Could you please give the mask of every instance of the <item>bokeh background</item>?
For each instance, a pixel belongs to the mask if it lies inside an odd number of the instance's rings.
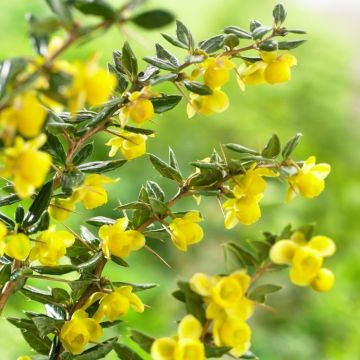
[[[184,174],[192,170],[188,162],[206,157],[221,143],[234,142],[258,149],[275,132],[285,141],[295,133],[302,132],[304,137],[295,154],[295,158],[302,159],[314,153],[320,162],[330,162],[333,170],[327,182],[327,190],[318,198],[311,201],[299,198],[284,207],[285,187],[275,182],[271,183],[262,202],[263,215],[260,221],[251,227],[239,226],[231,231],[224,231],[222,214],[215,199],[204,199],[200,207],[206,220],[206,239],[186,254],[180,253],[169,244],[156,248],[172,267],[171,271],[146,251],[130,256],[130,269],[109,266],[106,270],[116,280],[159,283],[160,287],[141,294],[150,308],[143,315],[129,315],[126,320],[134,327],[158,336],[169,334],[175,330],[176,322],[183,314],[183,308],[170,294],[175,288],[177,279],[187,278],[195,271],[219,272],[225,270],[219,244],[227,240],[244,241],[248,238],[260,237],[263,230],[278,232],[289,222],[297,226],[316,221],[316,233],[329,235],[336,241],[338,248],[337,255],[327,263],[335,272],[337,280],[333,290],[325,294],[316,293],[308,289],[297,288],[288,282],[286,271],[272,279],[284,285],[285,290],[271,298],[274,313],[259,309],[251,322],[253,333],[252,350],[263,360],[354,360],[360,358],[360,249],[359,245],[360,219],[360,156],[360,107],[359,103],[360,69],[358,40],[360,4],[357,0],[283,0],[288,12],[287,26],[295,28],[305,28],[308,32],[309,43],[294,51],[299,63],[294,69],[292,81],[284,85],[248,87],[245,93],[240,92],[234,79],[225,88],[232,104],[226,113],[209,117],[198,116],[190,120],[186,118],[184,102],[175,110],[157,117],[152,127],[158,131],[156,139],[149,141],[149,151],[166,158],[169,144],[176,151]],[[271,12],[275,2],[271,0],[254,1],[244,0],[149,0],[147,7],[159,6],[172,10],[176,16],[189,26],[198,40],[212,36],[228,25],[246,27],[250,19],[271,22]],[[44,15],[48,11],[43,0],[2,0],[0,16],[1,36],[0,58],[31,54],[31,48],[27,41],[24,15],[29,12]],[[129,25],[122,33],[115,29],[96,40],[66,53],[65,58],[86,58],[95,50],[101,51],[104,65],[111,59],[112,50],[120,48],[127,38],[140,56],[153,54],[152,44],[156,42],[165,43],[158,32],[146,32]],[[113,210],[119,200],[124,202],[134,200],[141,185],[147,178],[157,181],[171,194],[175,188],[155,173],[145,157],[131,162],[113,175],[122,177],[120,183],[110,190],[111,200],[107,206],[96,210],[96,215],[115,217],[120,215]],[[22,295],[15,295],[0,321],[0,359],[11,360],[22,354],[31,354],[31,350],[20,339],[20,332],[5,321],[6,316],[21,315],[22,310],[35,309],[34,303],[24,301]],[[108,150],[104,145],[105,137],[99,136],[94,159],[104,158]],[[75,227],[84,219],[93,215],[81,209],[70,223]],[[119,334],[126,339],[127,333],[123,324],[108,334]],[[181,203],[181,210],[194,208],[195,204],[190,200]],[[166,91],[176,93],[176,89],[169,87]],[[163,30],[173,32],[173,25]],[[115,359],[115,355],[109,355],[107,359]]]

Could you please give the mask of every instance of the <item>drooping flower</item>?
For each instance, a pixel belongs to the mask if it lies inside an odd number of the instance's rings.
[[[220,56],[216,57],[210,57],[205,60],[200,66],[202,70],[204,77],[204,81],[206,85],[213,89],[219,88],[228,82],[230,77],[229,74],[230,70],[234,68],[235,64],[232,62],[228,56]]]
[[[3,155],[4,161],[4,167],[0,172],[5,177],[13,179],[15,191],[20,198],[30,197],[34,193],[36,188],[40,187],[43,183],[51,165],[51,156],[45,152],[38,150],[46,141],[46,136],[42,134],[40,136],[26,142],[22,138],[18,137],[15,139],[15,143],[13,147],[6,148]]]
[[[49,208],[48,207],[49,214],[51,217],[58,221],[65,221],[71,214],[71,213],[75,211],[75,203],[71,198],[65,199],[57,198],[51,202]]]
[[[288,192],[287,197],[287,201],[289,201],[295,197],[299,193],[306,198],[313,198],[319,195],[323,191],[325,187],[325,183],[324,179],[329,175],[331,168],[329,164],[323,163],[316,164],[316,160],[315,156],[310,156],[305,162],[295,175],[287,178],[287,180],[290,186]]]
[[[132,251],[140,250],[145,244],[145,238],[143,234],[138,231],[134,230],[126,230],[128,226],[128,218],[121,218],[112,225],[103,225],[99,230],[99,236],[103,241],[102,250],[104,254],[107,258],[111,258],[111,254],[112,255],[122,258],[129,256]]]
[[[78,61],[74,62],[71,71],[73,78],[71,86],[66,91],[65,95],[68,100],[68,105],[71,112],[74,113],[81,109],[87,104],[92,107],[101,105],[107,101],[115,89],[116,83],[116,79],[114,75],[103,69],[98,66],[96,56],[92,56],[86,64]]]
[[[83,184],[78,187],[74,192],[71,198],[71,202],[75,203],[78,202],[82,202],[86,209],[93,209],[103,205],[107,203],[108,199],[107,193],[103,186],[103,185],[108,184],[116,183],[117,181],[106,176],[98,174],[91,174],[85,178]]]
[[[0,222],[0,256],[3,256],[4,254],[17,260],[25,260],[29,255],[31,247],[30,240],[25,234],[17,233],[8,234],[7,228],[4,223]]]
[[[171,233],[171,238],[174,244],[178,249],[182,251],[186,251],[188,246],[197,243],[202,240],[203,236],[203,231],[200,225],[197,224],[197,222],[201,221],[200,213],[193,211],[187,213],[182,217],[173,219],[169,226]]]
[[[141,156],[146,153],[146,144],[147,136],[142,134],[137,134],[125,131],[123,131],[117,135],[119,136],[110,139],[106,144],[107,146],[111,146],[111,151],[110,149],[109,156],[114,157],[119,149],[125,159],[130,160]]]
[[[74,244],[75,238],[73,234],[67,231],[56,231],[56,225],[51,225],[48,230],[44,231],[37,237],[35,246],[33,248],[30,254],[30,261],[38,260],[42,264],[48,266],[54,266],[58,265],[59,260],[66,254],[66,249]]]
[[[71,318],[71,320],[66,322],[61,329],[60,334],[60,339],[65,349],[75,355],[82,353],[89,342],[94,342],[98,340],[102,335],[102,329],[98,322],[93,319],[88,317],[88,314],[82,309],[75,311]]]
[[[178,328],[178,337],[168,337],[157,339],[153,342],[151,349],[151,355],[154,360],[205,360],[205,353],[204,344],[199,340],[202,333],[202,325],[193,315],[186,315],[181,321]]]
[[[141,125],[152,118],[154,115],[154,108],[150,98],[157,96],[149,87],[145,87],[140,91],[136,91],[130,94],[128,99],[129,101],[126,105],[121,108],[119,116],[120,122],[123,127],[128,123],[129,118],[137,124]]]

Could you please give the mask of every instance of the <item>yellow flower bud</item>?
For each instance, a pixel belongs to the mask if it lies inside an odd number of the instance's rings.
[[[171,238],[174,244],[178,249],[182,251],[186,251],[188,246],[197,243],[202,240],[203,236],[203,230],[200,225],[196,224],[201,220],[199,213],[194,211],[186,213],[182,218],[177,218],[172,221],[169,225],[171,232]]]
[[[114,225],[103,225],[99,230],[99,236],[103,241],[102,250],[104,254],[107,258],[111,258],[111,254],[112,255],[122,258],[129,256],[132,251],[140,250],[145,244],[145,238],[142,233],[135,230],[126,230],[128,223],[128,218],[122,218],[117,220]]]
[[[210,296],[211,295],[211,291],[214,285],[216,284],[211,277],[205,274],[201,273],[196,273],[198,274],[194,274],[190,280],[190,286],[193,291],[200,295],[204,297]]]
[[[23,355],[21,356],[20,356],[16,359],[19,360],[31,360],[31,358],[32,357]]]
[[[223,112],[227,109],[229,105],[229,101],[227,95],[219,89],[213,89],[213,94],[209,95],[203,95],[203,96],[191,93],[190,94],[190,102],[187,106],[187,113],[189,118],[191,118],[197,113],[208,116],[215,113],[219,113]]]
[[[134,309],[135,311],[140,312],[144,312],[144,305],[138,296],[132,293],[132,286],[123,286],[118,288],[114,291],[112,293],[108,294],[101,298],[97,312],[93,316],[95,320],[100,321],[104,316],[111,322],[122,316],[126,315],[130,307]]]
[[[49,214],[51,217],[58,221],[65,221],[75,210],[75,206],[74,202],[70,199],[65,199],[57,198],[51,202],[49,208],[48,207]]]
[[[324,190],[325,184],[324,180],[330,172],[330,165],[324,163],[316,164],[316,159],[313,155],[306,160],[303,166],[296,175],[292,176],[287,179],[289,183],[290,187],[288,192],[287,201],[289,201],[298,193],[307,198],[312,198],[317,196]]]
[[[239,357],[248,351],[250,347],[251,334],[251,330],[249,326],[245,323],[237,320],[228,319],[224,321],[215,321],[213,329],[214,341],[217,346],[226,346],[231,347],[230,353],[234,356]]]
[[[328,269],[324,268],[322,268],[318,273],[314,280],[311,283],[311,287],[315,290],[321,292],[325,292],[330,290],[333,286],[335,281],[335,277],[333,273],[333,272]]]
[[[7,127],[13,128],[13,131],[16,130],[24,137],[33,137],[38,136],[45,121],[47,113],[43,106],[39,102],[36,96],[36,93],[32,91],[28,91],[15,98],[11,106],[0,113],[0,124],[3,123]]]
[[[294,241],[290,240],[280,240],[275,243],[271,248],[269,256],[272,262],[276,264],[289,264],[291,263],[296,251],[298,247],[298,246]]]
[[[178,335],[179,339],[183,339],[187,338],[192,339],[199,339],[202,333],[202,326],[198,320],[192,315],[186,315],[181,321],[178,328]]]
[[[309,247],[305,246],[297,249],[293,257],[292,262],[292,267],[290,271],[290,278],[293,283],[300,286],[306,286],[310,284],[314,279],[317,275],[323,263],[323,259],[321,255],[316,251]]]
[[[51,156],[44,152],[38,150],[46,141],[46,136],[41,134],[38,138],[25,142],[22,138],[18,137],[15,139],[15,143],[13,147],[6,148],[4,152],[4,167],[1,172],[4,176],[13,178],[15,191],[20,198],[24,198],[30,196],[34,193],[36,188],[40,187],[43,183],[51,165]]]
[[[1,256],[5,254],[14,259],[19,260],[24,260],[30,255],[31,246],[29,238],[23,234],[19,233],[17,234],[13,234],[2,237],[0,235],[0,254]],[[2,234],[4,234],[4,229],[1,229]]]
[[[174,356],[175,348],[177,344],[177,342],[174,338],[166,337],[164,338],[160,338],[155,340],[152,345],[151,348],[151,356],[153,360],[174,360]]]
[[[93,209],[103,205],[107,203],[108,199],[107,193],[103,186],[105,184],[109,184],[116,183],[117,181],[106,176],[97,174],[92,174],[86,177],[82,185],[75,190],[70,201],[75,203],[76,202],[82,201],[86,209]]]
[[[72,316],[71,320],[66,322],[61,329],[60,334],[60,339],[65,349],[75,355],[80,354],[84,351],[86,346],[89,342],[93,342],[98,340],[102,335],[102,329],[100,325],[94,319],[88,318],[87,313],[83,310],[77,310]]]
[[[119,136],[111,139],[106,143],[107,146],[111,146],[111,151],[110,149],[109,156],[111,157],[115,156],[118,150],[120,150],[125,159],[130,160],[141,156],[146,153],[146,144],[147,136],[142,134],[137,134],[125,131],[119,133]]]
[[[30,260],[38,260],[42,264],[48,266],[54,266],[58,265],[59,260],[66,254],[66,249],[74,244],[75,238],[73,234],[67,231],[56,231],[56,226],[53,225],[47,230],[41,233],[41,235],[37,237],[36,243],[30,254]]]

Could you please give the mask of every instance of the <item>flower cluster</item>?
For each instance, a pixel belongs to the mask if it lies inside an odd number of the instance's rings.
[[[281,240],[276,242],[272,247],[270,253],[270,258],[273,263],[282,265],[287,264],[291,266],[290,273],[290,278],[293,283],[300,286],[311,286],[314,290],[322,292],[330,290],[333,286],[335,278],[333,273],[329,269],[322,267],[324,258],[331,256],[335,253],[336,247],[334,242],[329,238],[325,236],[314,236],[308,242],[302,232],[295,232],[290,239]]]
[[[234,198],[229,199],[222,204],[222,205],[226,212],[225,219],[225,228],[230,229],[234,227],[239,222],[248,225],[258,221],[261,215],[261,211],[259,205],[260,200],[263,198],[263,193],[266,187],[266,183],[263,178],[264,176],[271,177],[275,177],[279,175],[278,173],[270,169],[257,167],[255,163],[245,174],[238,175],[233,178],[234,185],[233,192]]]
[[[103,332],[100,322],[104,317],[111,322],[127,314],[130,308],[138,312],[144,312],[144,305],[138,296],[134,294],[131,286],[122,286],[109,293],[101,292],[97,292],[92,295],[81,309],[75,311],[70,320],[65,323],[61,329],[60,336],[61,341],[66,350],[75,355],[83,352],[88,343],[96,341],[101,337]],[[86,311],[89,307],[98,302],[98,309],[91,318]]]
[[[201,323],[192,315],[187,315],[180,321],[178,328],[178,335],[173,337],[167,337],[156,339],[153,343],[151,349],[151,355],[153,360],[205,360],[205,351],[204,344],[200,341],[203,331]]]
[[[246,322],[252,314],[254,309],[253,303],[245,297],[250,284],[250,277],[244,271],[240,270],[226,276],[209,276],[202,273],[198,273],[193,276],[190,281],[191,290],[203,297],[206,307],[206,318],[213,322],[212,333],[216,346],[231,347],[230,353],[237,357],[243,355],[250,347],[251,330]]]

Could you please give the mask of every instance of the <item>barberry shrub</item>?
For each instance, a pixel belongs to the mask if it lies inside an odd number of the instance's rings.
[[[16,291],[45,306],[43,314],[24,310],[23,318],[8,317],[8,321],[17,327],[34,352],[17,359],[92,360],[103,358],[113,350],[121,360],[143,359],[126,341],[106,337],[107,328],[118,325],[128,312],[161,311],[161,309],[147,309],[141,298],[141,292],[153,288],[155,284],[136,284],[103,275],[104,268],[110,262],[131,269],[131,252],[146,250],[162,259],[151,246],[151,241],[163,241],[162,246],[174,246],[182,252],[206,239],[202,223],[206,221],[198,209],[201,197],[210,197],[219,202],[224,218],[224,231],[240,224],[251,225],[261,218],[261,202],[268,181],[280,181],[289,189],[285,202],[291,201],[298,195],[310,199],[318,196],[324,189],[330,166],[325,163],[317,163],[314,155],[299,161],[292,157],[302,135],[297,133],[283,145],[275,133],[259,151],[236,143],[223,144],[204,159],[193,159],[193,173],[183,175],[173,150],[169,147],[169,159],[165,160],[146,152],[147,141],[157,141],[147,124],[159,114],[170,111],[182,101],[187,102],[187,117],[207,116],[226,111],[230,103],[224,87],[233,77],[243,92],[248,85],[288,83],[297,60],[292,50],[303,44],[305,40],[291,37],[306,34],[303,30],[285,27],[286,11],[280,3],[273,10],[273,24],[268,26],[252,19],[249,30],[233,25],[226,27],[222,33],[197,42],[187,26],[177,20],[175,35],[161,34],[169,44],[168,49],[156,42],[154,53],[139,62],[129,43],[125,42],[121,50],[115,50],[107,69],[100,67],[96,53],[85,62],[64,60],[60,57],[68,48],[117,25],[131,22],[144,29],[156,29],[173,22],[174,17],[169,11],[158,9],[142,11],[141,1],[131,0],[117,8],[103,0],[46,0],[53,16],[44,18],[28,15],[29,34],[36,56],[11,58],[1,61],[0,102],[1,175],[4,180],[0,207],[18,204],[13,214],[0,212],[0,311]],[[312,226],[286,227],[277,234],[264,232],[264,238],[251,241],[229,241],[223,244],[227,272],[216,274],[195,273],[188,281],[179,281],[173,295],[184,307],[184,317],[179,321],[177,333],[156,339],[135,329],[137,324],[128,323],[130,338],[155,360],[198,360],[228,356],[234,358],[257,359],[251,349],[251,329],[247,322],[258,306],[264,306],[268,295],[281,290],[281,286],[257,281],[267,272],[288,269],[291,282],[299,286],[308,286],[319,292],[328,291],[334,284],[334,274],[324,266],[324,259],[335,254],[335,244],[328,236],[314,235]],[[101,207],[108,202],[108,192],[118,188],[118,174],[126,170],[126,163],[146,155],[151,166],[178,189],[170,195],[149,178],[131,202],[119,204],[112,218],[101,216]],[[108,158],[91,162],[87,160],[94,151],[93,139],[102,133],[109,138],[103,144],[109,151]],[[66,223],[81,204],[85,210],[97,209],[98,216],[85,218],[84,223],[69,227]],[[194,197],[193,208],[174,211],[184,197]],[[161,83],[173,83],[176,94],[163,93],[156,88]],[[180,58],[171,53],[171,47],[179,47],[184,54]],[[49,283],[64,283],[66,287],[49,287]],[[43,287],[33,287],[33,278]],[[99,22],[88,21],[90,16]]]

